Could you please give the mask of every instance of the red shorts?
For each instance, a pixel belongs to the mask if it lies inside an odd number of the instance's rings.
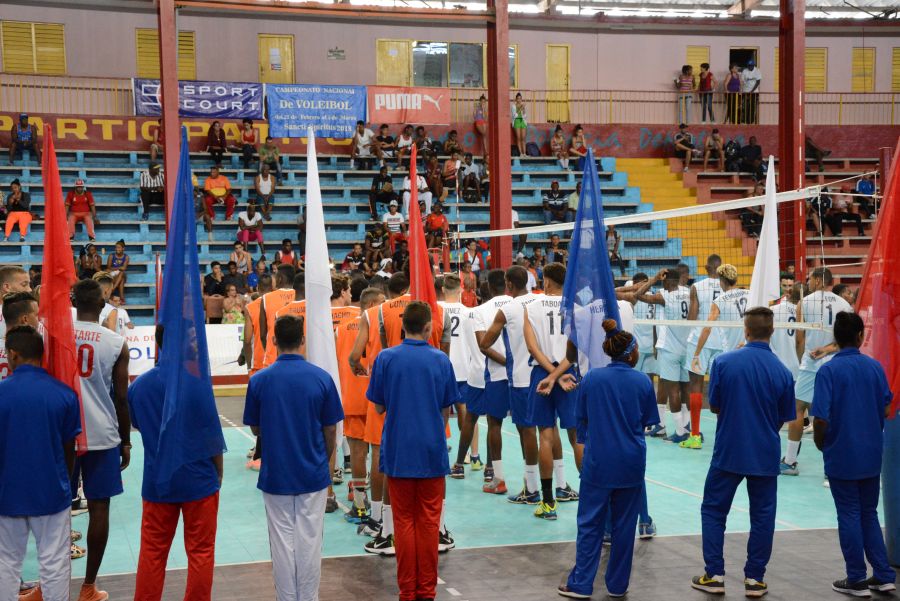
[[[345,437],[351,438],[359,440],[364,440],[366,429],[367,417],[358,415],[345,415],[344,422],[344,433]]]
[[[372,445],[380,446],[382,441],[382,432],[385,418],[385,414],[378,414],[375,410],[375,405],[370,402],[366,418],[364,441]]]

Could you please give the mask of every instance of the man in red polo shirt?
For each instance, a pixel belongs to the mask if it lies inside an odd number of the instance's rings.
[[[99,221],[96,216],[95,203],[91,192],[86,190],[83,179],[78,179],[75,183],[75,189],[69,191],[65,201],[68,217],[68,224],[70,236],[70,240],[74,239],[75,229],[78,222],[83,222],[90,241],[95,241],[95,236],[94,227],[95,223],[99,225]]]

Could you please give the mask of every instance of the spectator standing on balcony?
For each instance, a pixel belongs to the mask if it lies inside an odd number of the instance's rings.
[[[124,239],[120,239],[115,243],[114,252],[108,255],[106,269],[112,279],[112,290],[118,294],[124,303],[125,301],[125,285],[127,281],[127,272],[130,262],[130,257],[125,253],[126,247]]]
[[[430,212],[430,208],[432,201],[432,194],[428,187],[426,180],[422,175],[417,174],[416,179],[416,188],[418,191],[418,200],[426,204],[426,211]],[[403,215],[408,216],[409,212],[409,206],[411,195],[412,183],[408,174],[404,179],[403,184],[403,193],[402,197],[403,201]]]
[[[486,121],[487,117],[487,98],[483,93],[476,102],[473,115],[474,121],[474,127],[476,134],[480,139],[483,151],[484,160],[487,161],[488,157],[488,148],[487,125]]]
[[[16,178],[10,184],[10,192],[6,199],[5,209],[7,214],[5,228],[5,235],[8,242],[13,230],[18,225],[20,236],[20,242],[24,242],[30,225],[33,219],[30,207],[31,203],[30,194],[22,191],[21,182]]]
[[[692,120],[692,102],[695,85],[695,80],[692,66],[688,65],[683,65],[680,73],[674,80],[675,87],[678,93],[676,120],[685,123],[690,123]]]
[[[576,125],[574,129],[569,149],[569,156],[577,158],[576,171],[584,171],[585,161],[587,153],[587,147],[585,139],[583,127],[580,125]]]
[[[744,117],[740,122],[748,124],[757,124],[759,116],[759,90],[762,78],[761,73],[754,60],[750,59],[746,67],[741,73],[741,78],[742,90],[744,98]]]
[[[737,64],[732,64],[724,83],[726,111],[725,123],[730,123],[735,124],[739,122],[739,114],[741,83],[741,79]]]
[[[260,173],[255,177],[254,187],[256,195],[256,205],[261,207],[264,219],[268,221],[271,220],[271,209],[274,202],[276,183],[270,172],[270,168],[267,164],[263,164],[260,169]]]
[[[511,108],[511,112],[513,119],[512,127],[515,133],[515,139],[518,151],[520,156],[526,156],[526,151],[527,117],[526,106],[521,93],[517,93]]]
[[[29,123],[29,119],[27,113],[21,113],[19,116],[19,121],[12,126],[10,133],[9,164],[12,165],[16,154],[24,150],[28,150],[35,153],[35,159],[39,165],[41,162],[41,152],[38,142],[38,133],[36,125]]]
[[[551,189],[545,192],[542,198],[542,202],[544,219],[544,224],[559,223],[569,222],[568,199],[560,190],[558,181],[551,182]]]
[[[582,183],[579,181],[576,185],[576,189],[567,198],[567,213],[568,211],[567,221],[574,222],[576,217],[582,189]]]
[[[208,130],[207,137],[207,150],[216,167],[221,167],[223,154],[227,151],[227,143],[224,131],[221,126],[220,122],[217,120],[212,122]]]
[[[240,240],[233,243],[233,250],[229,258],[229,262],[233,262],[236,264],[237,268],[240,273],[247,274],[250,272],[253,265],[253,259],[250,253],[245,249],[244,245]]]
[[[446,154],[451,155],[455,152],[461,157],[463,154],[463,150],[458,140],[458,134],[456,130],[451,130],[448,134],[447,140],[444,143],[444,151]]]
[[[150,146],[150,158],[151,162],[155,162],[162,153],[163,155],[164,144],[163,119],[158,119],[157,124],[157,128],[154,130],[153,139]]]
[[[751,136],[747,145],[743,146],[740,151],[741,160],[740,167],[742,171],[751,173],[756,181],[762,180],[763,174],[763,153],[760,145],[759,145],[755,136]]]
[[[711,71],[709,63],[701,63],[698,86],[698,90],[701,107],[701,123],[715,123],[715,118],[713,110],[713,97],[717,84],[715,77]]]
[[[250,254],[243,248],[249,248],[250,242],[256,242],[260,254],[263,259],[265,258],[263,231],[264,223],[262,216],[256,209],[255,204],[250,203],[245,211],[238,213],[238,221],[237,244],[241,243],[245,262],[249,265]]]
[[[397,158],[397,168],[402,167],[402,162],[405,157],[410,155],[412,146],[415,142],[413,135],[413,129],[412,125],[405,125],[402,131],[396,142]]]
[[[375,221],[378,219],[378,202],[386,205],[393,201],[397,201],[399,198],[394,190],[392,177],[388,172],[388,166],[381,166],[378,174],[374,176],[372,182],[369,193],[369,204],[371,220]]]
[[[83,223],[87,232],[90,241],[95,241],[95,236],[94,225],[99,223],[97,219],[94,199],[91,192],[86,190],[83,179],[78,179],[75,183],[75,188],[67,193],[65,204],[68,214],[68,222],[69,226],[70,240],[74,239],[77,223]]]
[[[231,220],[236,202],[235,198],[231,192],[231,186],[229,181],[225,176],[220,174],[218,167],[213,166],[210,171],[210,176],[206,178],[204,185],[205,199],[205,204],[209,218],[214,220],[215,216],[214,206],[218,204],[224,204],[225,208],[225,221]]]
[[[568,169],[569,162],[569,158],[566,146],[566,142],[561,125],[557,125],[550,141],[550,145],[551,155],[557,159],[559,166],[563,169]]]
[[[720,134],[718,128],[712,130],[711,136],[706,139],[704,146],[704,151],[703,172],[707,171],[708,167],[708,162],[711,157],[718,161],[720,171],[724,171],[725,166],[724,145],[724,140]]]
[[[250,169],[250,165],[253,158],[257,151],[257,147],[259,142],[257,130],[253,126],[253,121],[246,117],[242,122],[241,138],[242,148],[242,157],[244,169]],[[260,169],[263,167],[260,164]]]
[[[865,213],[867,219],[871,219],[875,212],[873,198],[876,191],[875,184],[871,174],[866,174],[861,177],[855,188],[855,193],[858,195],[857,200],[860,210]]]
[[[160,171],[160,164],[152,161],[149,165],[148,170],[141,173],[139,186],[142,205],[143,209],[141,219],[145,221],[149,218],[149,213],[151,205],[164,205],[165,199],[164,176]]]
[[[271,136],[267,136],[263,145],[259,147],[260,172],[263,166],[267,165],[271,170],[274,169],[278,186],[282,183],[282,170],[281,165],[280,150],[274,142]]]
[[[471,203],[470,196],[465,193],[471,189],[475,190],[477,195],[475,202],[481,202],[483,197],[482,192],[483,170],[480,165],[474,162],[472,153],[466,153],[464,157],[464,161],[458,172],[460,183],[461,196]]]
[[[679,131],[674,135],[673,140],[675,151],[675,156],[681,159],[683,164],[683,171],[688,172],[693,155],[694,143],[693,135],[687,131],[687,126],[684,122],[679,125]]]
[[[852,197],[850,196],[851,188],[848,186],[844,186],[839,193],[831,194],[831,208],[828,215],[830,227],[834,235],[839,237],[842,235],[843,221],[852,221],[856,223],[859,237],[865,236],[865,231],[861,216],[857,213],[852,211]]]
[[[350,165],[351,169],[355,167],[356,159],[360,159],[360,168],[365,168],[374,154],[380,161],[382,158],[380,146],[376,141],[374,132],[370,129],[365,127],[365,123],[360,119],[356,124],[356,128],[351,143]]]
[[[432,207],[432,212],[426,217],[425,224],[425,229],[427,248],[436,248],[441,245],[449,230],[449,224],[447,219],[443,212],[441,203],[435,203]]]
[[[457,174],[461,163],[459,154],[455,151],[451,154],[449,159],[445,161],[441,174],[442,182],[442,191],[438,202],[444,203],[451,190],[456,192],[458,181]]]

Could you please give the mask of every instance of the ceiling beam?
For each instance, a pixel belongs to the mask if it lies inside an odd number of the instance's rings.
[[[763,3],[763,0],[736,0],[736,2],[727,9],[727,14],[734,16],[746,16],[749,12]]]

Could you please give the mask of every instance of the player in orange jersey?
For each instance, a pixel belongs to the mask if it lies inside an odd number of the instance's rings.
[[[295,293],[292,286],[295,274],[294,268],[289,265],[280,265],[276,273],[274,290],[262,296],[259,321],[259,335],[262,346],[265,352],[263,363],[264,368],[273,362],[278,354],[274,341],[274,330],[275,318],[277,311],[295,299]]]
[[[260,337],[257,333],[260,329],[259,320],[263,295],[272,291],[273,280],[270,275],[266,274],[259,278],[258,288],[259,292],[256,298],[246,305],[244,309],[244,315],[245,319],[243,349],[238,359],[238,365],[249,365],[249,375],[251,376],[263,367],[264,351]],[[258,444],[252,448],[248,458],[247,468],[255,471],[259,471],[261,464],[260,448]]]
[[[306,345],[305,341],[307,328],[306,323],[305,277],[303,272],[294,274],[292,285],[293,289],[293,299],[280,308],[275,313],[275,319],[284,315],[292,315],[303,318],[303,330],[304,340],[301,346],[301,353],[305,355],[305,349]],[[267,347],[267,359],[269,355],[269,350]]]

